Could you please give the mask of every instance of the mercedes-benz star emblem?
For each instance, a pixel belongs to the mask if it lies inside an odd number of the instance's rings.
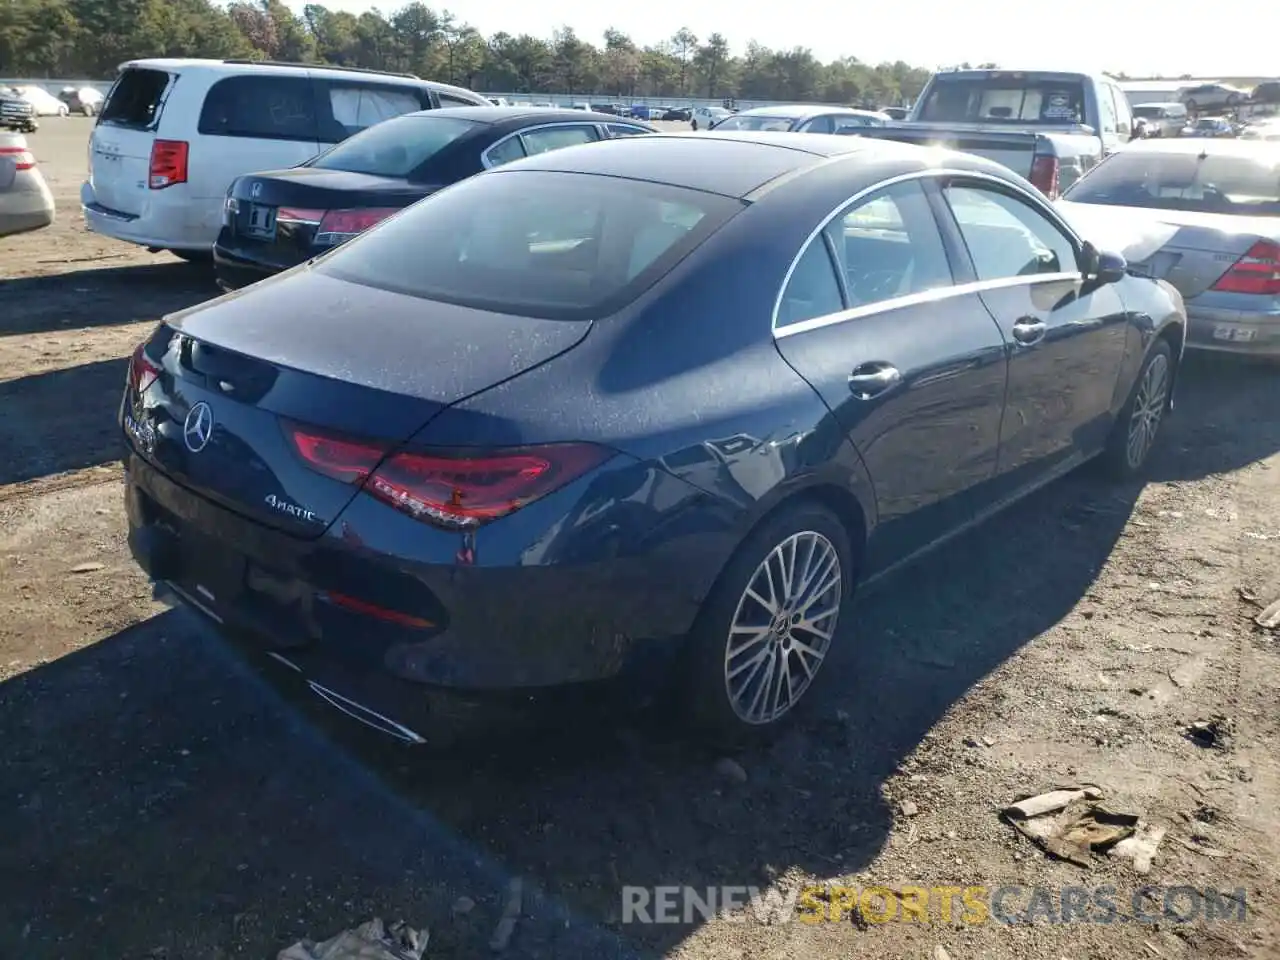
[[[193,453],[198,453],[206,447],[211,437],[213,430],[213,417],[211,409],[208,404],[202,401],[197,403],[191,407],[185,420],[183,430],[183,438],[185,446]]]

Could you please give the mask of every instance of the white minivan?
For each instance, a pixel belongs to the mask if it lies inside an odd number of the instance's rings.
[[[194,260],[207,258],[220,229],[226,191],[237,175],[291,167],[376,122],[406,113],[449,106],[490,105],[486,99],[468,90],[407,75],[330,67],[237,60],[149,59],[126,62],[103,104],[90,139],[89,177],[80,190],[85,225],[93,232]]]

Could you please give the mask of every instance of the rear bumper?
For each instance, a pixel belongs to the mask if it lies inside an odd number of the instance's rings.
[[[1266,311],[1256,311],[1214,307],[1187,301],[1188,331],[1187,349],[1259,356],[1280,356],[1280,307]]]
[[[406,683],[473,692],[526,690],[605,680],[632,668],[663,663],[696,617],[699,598],[690,595],[690,571],[677,568],[669,554],[659,550],[641,557],[601,554],[581,562],[541,563],[531,558],[522,533],[502,565],[480,566],[457,557],[461,536],[423,527],[414,546],[429,561],[381,553],[372,543],[379,532],[372,524],[395,524],[372,498],[358,497],[329,532],[314,540],[303,540],[250,521],[183,489],[128,449],[125,458],[129,545],[136,560],[153,580],[176,585],[184,598],[240,644],[287,658],[308,679],[378,710],[379,703],[400,701]],[[384,602],[433,622],[427,629],[386,622],[331,602],[334,593],[365,598],[379,594],[393,598]],[[583,496],[566,488],[525,509],[530,512],[564,494],[571,505]],[[496,557],[509,551],[482,538],[471,549]],[[547,505],[547,515],[563,516],[565,501]]]
[[[246,256],[226,246],[220,237],[213,247],[213,256],[216,280],[220,288],[227,290],[239,289],[282,272],[291,267],[264,263]]]
[[[52,195],[44,181],[37,171],[21,171],[17,176],[11,188],[0,193],[0,236],[7,236],[39,229],[50,225],[55,217],[55,204]]]
[[[90,183],[86,182],[81,187],[81,208],[87,229],[94,233],[146,247],[173,250],[207,251],[217,236],[221,214],[220,202],[180,195],[176,191],[182,187],[172,187],[167,191],[149,191],[141,211],[135,214],[114,210],[100,203]]]

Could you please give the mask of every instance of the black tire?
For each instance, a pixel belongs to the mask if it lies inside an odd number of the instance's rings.
[[[706,600],[690,635],[686,670],[682,678],[685,712],[697,732],[710,741],[734,746],[769,735],[780,728],[811,695],[814,682],[822,676],[821,667],[832,656],[840,625],[846,621],[855,583],[855,556],[845,527],[832,512],[815,502],[804,501],[782,508],[752,532],[729,561]],[[777,548],[787,557],[787,545],[795,545],[792,560],[801,571],[811,561],[809,588],[785,600],[768,629],[763,625],[770,615],[765,606],[747,595],[752,586],[768,589],[761,570],[767,559],[778,586],[782,594]],[[749,719],[754,703],[741,704],[744,697],[754,698],[767,683],[762,670],[773,676],[782,662],[795,672],[795,685],[788,684],[788,703],[781,711],[761,709],[756,717]],[[747,640],[734,656],[743,680],[736,708],[730,690],[729,645],[732,638],[750,637],[741,626],[746,619],[761,637]],[[802,626],[793,638],[787,614],[801,603],[823,611],[809,623],[831,632],[824,644],[820,635]],[[840,568],[829,589],[821,589],[829,581],[825,566],[833,555]],[[821,657],[814,661],[801,648],[821,648]],[[781,673],[778,678],[776,704],[781,704]],[[756,668],[743,666],[761,659]]]
[[[175,249],[168,251],[178,258],[192,264],[204,264],[212,262],[212,252],[207,250],[178,250]]]
[[[1153,345],[1144,361],[1128,399],[1116,419],[1101,460],[1102,466],[1112,478],[1122,481],[1134,479],[1140,475],[1159,436],[1159,430],[1169,409],[1169,400],[1175,377],[1175,363],[1171,346],[1166,340],[1160,339]],[[1147,432],[1144,440],[1135,439],[1134,431],[1140,428],[1137,419],[1141,408]],[[1152,396],[1151,391],[1156,389],[1153,381],[1162,377],[1159,397]]]

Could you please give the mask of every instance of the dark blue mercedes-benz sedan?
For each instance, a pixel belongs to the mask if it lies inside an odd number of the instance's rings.
[[[635,137],[554,151],[494,169],[443,190],[312,263],[165,319],[134,355],[122,407],[131,547],[140,565],[237,640],[283,660],[332,704],[411,743],[430,738],[426,689],[525,690],[618,677],[663,653],[695,719],[718,733],[769,729],[805,697],[834,643],[857,642],[839,631],[857,583],[891,569],[1085,461],[1099,456],[1122,477],[1140,471],[1170,404],[1186,326],[1182,301],[1167,283],[1128,275],[1123,259],[1085,242],[1022,179],[981,158],[862,138],[739,132]]]

